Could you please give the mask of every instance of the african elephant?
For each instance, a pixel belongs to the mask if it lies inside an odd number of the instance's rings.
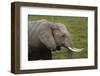
[[[48,21],[44,19],[41,20],[35,21],[29,21],[28,26],[28,51],[29,49],[28,56],[28,60],[36,60],[43,59],[45,60],[52,59],[52,56],[51,51],[60,50],[61,47],[64,47],[68,49],[68,53],[67,58],[72,58],[72,52],[75,51],[73,52],[78,52],[82,50],[84,48],[80,49],[73,48],[71,35],[70,34],[68,30],[65,26],[64,24],[60,23],[55,23]]]

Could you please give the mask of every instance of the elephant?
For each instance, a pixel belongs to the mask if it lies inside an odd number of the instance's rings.
[[[72,38],[70,33],[63,23],[57,23],[51,22],[45,19],[40,19],[42,20],[32,21],[28,21],[28,60],[41,60],[39,59],[47,60],[51,60],[52,58],[52,53],[50,52],[54,51],[62,49],[60,48],[63,47],[64,47],[69,50],[67,52],[68,54],[66,58],[71,59],[72,57],[72,53],[75,52],[79,52],[83,50],[83,48],[79,49],[75,48],[73,48]]]

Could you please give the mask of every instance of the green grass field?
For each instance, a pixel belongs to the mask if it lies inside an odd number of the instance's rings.
[[[88,23],[88,18],[86,17],[78,17],[64,16],[49,16],[35,15],[29,15],[28,18],[28,20],[34,21],[42,19],[47,19],[47,20],[52,22],[61,23],[65,24],[65,25],[68,29],[70,32],[72,36],[73,44],[75,48],[84,48],[84,50],[80,52],[76,53],[74,51],[73,56],[74,59],[79,58],[87,58],[88,56],[88,49],[87,51],[88,47],[88,42],[87,44],[88,40],[87,42],[88,36],[88,31],[87,33],[88,29],[87,25]],[[66,59],[67,57],[67,52],[65,48],[63,48],[59,51],[52,52],[53,59]]]

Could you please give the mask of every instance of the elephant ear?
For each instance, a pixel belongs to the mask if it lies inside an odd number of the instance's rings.
[[[43,24],[42,22],[39,28],[39,38],[42,43],[49,49],[51,50],[55,50],[56,49],[56,45],[52,32],[51,28],[49,27],[50,25],[51,24],[47,22],[43,22]]]

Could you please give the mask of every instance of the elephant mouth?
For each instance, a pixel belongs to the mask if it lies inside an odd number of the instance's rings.
[[[61,48],[62,47],[58,46],[57,45],[56,50],[61,50]]]

